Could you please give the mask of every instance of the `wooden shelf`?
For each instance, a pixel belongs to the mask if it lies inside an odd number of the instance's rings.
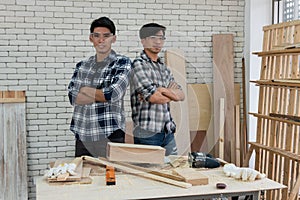
[[[264,199],[271,200],[275,199],[282,200],[295,200],[298,195],[300,186],[300,178],[299,169],[300,165],[299,144],[300,112],[300,90],[300,73],[299,69],[300,55],[300,20],[267,26],[263,28],[264,34],[262,48],[262,52],[254,52],[255,55],[262,57],[261,62],[260,80],[249,82],[256,83],[259,87],[259,94],[258,109],[257,113],[250,113],[257,118],[256,142],[249,142],[250,146],[249,153],[247,157],[249,161],[252,151],[256,150],[255,163],[255,169],[264,173],[271,179],[279,181],[288,186],[288,189],[280,191],[280,194],[275,192],[267,192]]]
[[[259,57],[268,56],[274,55],[289,54],[300,54],[300,48],[294,48],[290,49],[283,49],[273,50],[267,51],[257,52],[253,52],[253,54],[259,56]]]
[[[273,117],[266,115],[256,113],[252,113],[250,112],[248,113],[254,116],[254,117],[267,119],[272,120],[273,120],[285,123],[296,125],[300,125],[300,122],[290,120],[282,118],[277,117]]]
[[[286,150],[274,147],[267,146],[259,143],[253,142],[249,142],[249,144],[253,145],[255,149],[256,148],[263,149],[270,152],[274,153],[293,160],[299,162],[300,160],[300,155],[293,153],[289,151],[286,151]]]
[[[274,86],[287,87],[300,87],[300,79],[273,79],[269,80],[261,80],[251,81],[249,82],[256,83],[258,85]]]

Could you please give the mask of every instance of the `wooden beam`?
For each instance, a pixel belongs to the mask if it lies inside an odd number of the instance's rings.
[[[176,186],[184,188],[190,188],[192,185],[193,184],[177,181],[167,178],[152,174],[147,173],[140,170],[135,169],[117,164],[112,162],[107,161],[105,158],[95,158],[87,156],[83,156],[83,160],[87,160],[89,162],[100,165],[108,165],[112,166],[117,169],[123,172],[128,173],[142,177],[158,181]]]
[[[174,175],[175,174],[166,173],[161,170],[156,170],[148,168],[141,167],[136,165],[128,164],[130,163],[120,162],[114,162],[114,163],[125,166],[135,169],[152,174],[164,177],[178,181],[184,181],[184,178],[182,176]]]
[[[118,143],[108,142],[107,147],[107,158],[111,161],[117,161],[130,162],[143,163],[162,164],[164,163],[165,153],[166,150],[163,147],[151,145],[131,144],[122,143]]]
[[[236,166],[241,166],[241,144],[240,140],[241,142],[240,127],[240,107],[241,106],[237,105],[235,107],[235,131],[236,141],[235,145],[236,157]]]
[[[224,133],[225,119],[225,103],[224,98],[220,98],[220,104],[219,109],[220,107],[219,116],[219,128],[220,126],[219,135],[219,158],[224,159],[224,143],[225,137],[224,139],[225,135]]]
[[[293,87],[300,87],[300,82],[298,81],[292,81],[292,80],[285,82],[272,79],[273,80],[266,80],[250,81],[250,82],[258,84],[256,85],[265,86],[276,86]]]
[[[288,158],[292,160],[297,161],[299,162],[300,160],[300,155],[293,153],[289,151],[284,150],[279,148],[266,146],[255,142],[249,142],[249,144],[254,145],[252,146],[256,149],[258,148],[263,149],[282,156],[286,158]]]
[[[261,118],[272,120],[273,120],[289,124],[298,125],[300,125],[300,122],[288,120],[288,119],[281,118],[277,117],[273,117],[266,115],[256,113],[252,113],[250,112],[248,113],[256,117]]]
[[[274,50],[259,52],[254,52],[252,53],[260,57],[267,56],[271,56],[283,54],[283,53],[288,54],[296,54],[300,53],[300,48],[297,48],[293,49],[288,49]]]
[[[242,87],[242,92],[243,110],[243,131],[241,135],[241,142],[242,140],[241,148],[242,160],[240,161],[244,162],[243,161],[248,151],[248,127],[247,122],[248,124],[247,107],[247,97],[246,92],[247,94],[246,85],[246,73],[245,60],[243,56],[242,61],[242,78],[243,82]],[[243,164],[243,163],[240,164],[244,165]]]

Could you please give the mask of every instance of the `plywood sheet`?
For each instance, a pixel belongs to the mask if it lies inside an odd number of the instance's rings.
[[[212,100],[213,96],[212,85],[210,84],[188,84],[188,94],[189,126],[191,131],[204,130],[208,130],[210,124],[212,119],[213,114],[212,111]]]
[[[191,131],[190,139],[192,144],[191,148],[195,150],[195,149],[206,152],[210,152],[215,145],[217,141],[214,137],[213,129],[214,121],[213,96],[213,84],[188,84],[188,91],[189,121],[190,133]],[[240,105],[240,84],[236,83],[234,86],[234,105]]]
[[[190,142],[189,119],[188,105],[187,90],[186,71],[185,66],[186,68],[185,58],[183,52],[179,49],[168,49],[165,53],[166,64],[171,70],[174,76],[176,82],[180,84],[186,97],[184,101],[178,102],[171,102],[171,113],[174,120],[176,124],[177,128],[175,135],[178,151],[178,155],[187,155],[188,152],[190,152]]]
[[[214,116],[219,116],[220,104],[220,98],[224,98],[225,102],[225,114],[226,118],[224,124],[224,160],[235,163],[235,153],[234,149],[235,145],[234,128],[234,76],[233,43],[233,34],[217,34],[213,36],[213,72],[214,76],[213,79],[214,101]],[[223,124],[221,125],[218,117],[215,117],[214,126],[214,132],[215,138],[218,138],[221,127]],[[216,150],[219,152],[219,149]]]

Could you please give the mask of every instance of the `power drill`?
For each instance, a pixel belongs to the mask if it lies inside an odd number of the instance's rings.
[[[188,158],[189,166],[192,168],[216,168],[220,166],[220,162],[211,155],[207,153],[201,152],[189,152],[188,154]]]

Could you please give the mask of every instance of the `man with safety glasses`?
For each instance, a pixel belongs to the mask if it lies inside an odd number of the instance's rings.
[[[155,145],[163,147],[166,149],[165,155],[177,155],[177,149],[174,134],[176,130],[176,126],[171,116],[169,102],[174,101],[182,101],[185,97],[180,85],[176,83],[172,74],[159,56],[160,53],[165,41],[165,27],[156,23],[149,23],[142,26],[139,32],[140,39],[144,49],[138,57],[133,62],[130,85],[132,116],[134,127],[133,135],[135,144]]]
[[[125,125],[124,100],[124,96],[129,83],[129,79],[131,68],[131,62],[129,58],[118,54],[112,49],[112,45],[116,40],[116,29],[114,24],[108,17],[102,17],[93,21],[90,27],[89,41],[93,44],[96,54],[88,58],[77,63],[75,70],[68,87],[68,94],[70,102],[74,109],[70,129],[75,135],[76,140],[75,153],[76,157],[84,155],[97,157],[106,155],[106,146],[108,141],[115,142],[124,143],[125,139]]]

